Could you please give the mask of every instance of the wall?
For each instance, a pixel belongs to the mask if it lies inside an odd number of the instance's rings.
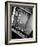
[[[37,43],[38,41],[38,3],[37,5]]]

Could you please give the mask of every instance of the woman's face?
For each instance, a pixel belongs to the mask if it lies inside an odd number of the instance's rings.
[[[17,20],[20,27],[20,28],[24,28],[28,20],[28,13],[26,13],[20,12],[19,15],[18,20]]]
[[[19,15],[18,20],[20,21],[17,21],[21,24],[26,24],[26,23],[28,19],[28,13],[24,14],[22,13],[20,14]]]

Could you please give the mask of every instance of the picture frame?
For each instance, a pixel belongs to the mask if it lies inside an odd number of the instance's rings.
[[[10,45],[10,44],[23,44],[24,43],[25,44],[25,43],[36,43],[37,42],[37,3],[33,3],[32,2],[30,3],[30,2],[14,2],[14,1],[7,1],[5,2],[5,44]],[[15,18],[17,18],[17,17],[14,16],[14,23],[12,19],[13,19],[13,16],[12,15],[16,15],[17,16],[17,14],[19,14],[19,16],[21,16],[21,17],[18,17],[18,23],[17,23],[17,20]],[[20,28],[19,32],[18,32],[17,28],[19,29]],[[22,15],[26,15],[26,16],[22,16]],[[17,27],[17,24],[18,24],[18,27]],[[32,16],[31,18],[30,16]],[[12,25],[14,25],[13,27]],[[21,32],[20,34],[19,32]],[[15,9],[17,9],[15,10]],[[22,34],[22,33],[24,33]],[[20,12],[19,11],[20,11]],[[24,18],[23,17],[24,17]],[[19,20],[20,20],[20,21]],[[28,22],[27,21],[28,21]],[[21,23],[20,22],[21,22]],[[27,22],[27,23],[26,23]],[[16,23],[17,23],[17,24]],[[15,24],[16,24],[16,25]],[[26,24],[26,25],[25,24]],[[25,26],[24,26],[25,25]],[[11,26],[12,26],[12,27]],[[19,27],[19,28],[18,27]],[[12,29],[11,28],[12,28]],[[25,30],[25,31],[24,30]],[[24,32],[23,31],[24,31]],[[32,32],[32,33],[31,33]],[[31,35],[30,34],[31,34]],[[30,36],[29,35],[30,35]],[[12,37],[13,36],[13,37]]]

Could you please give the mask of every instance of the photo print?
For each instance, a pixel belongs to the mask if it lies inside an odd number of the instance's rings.
[[[33,8],[30,7],[12,7],[12,15],[11,15],[11,31],[12,31],[12,34],[14,34],[12,35],[12,38],[18,38],[19,39],[19,38],[32,38],[33,37],[32,20],[33,20],[33,17],[32,16],[33,16]],[[14,35],[14,36],[13,36]]]

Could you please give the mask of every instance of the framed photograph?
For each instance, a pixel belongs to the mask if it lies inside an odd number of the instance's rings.
[[[16,2],[8,1],[6,2],[5,3],[5,44],[18,44],[23,43],[21,44],[26,43],[36,43],[37,41],[37,3],[33,3],[23,2]]]

